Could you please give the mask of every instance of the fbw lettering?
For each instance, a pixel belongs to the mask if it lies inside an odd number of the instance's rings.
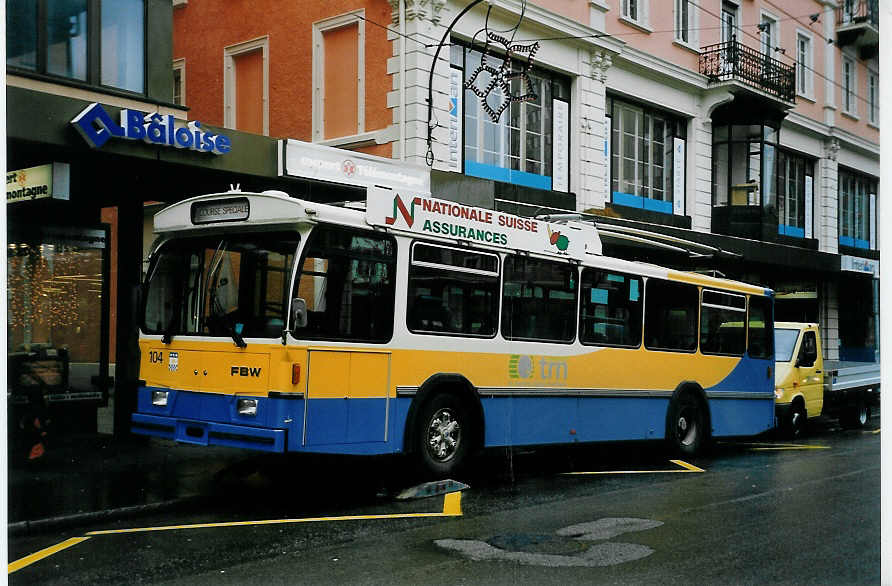
[[[230,372],[231,376],[252,377],[260,377],[261,371],[261,367],[233,366],[231,366],[231,370]]]

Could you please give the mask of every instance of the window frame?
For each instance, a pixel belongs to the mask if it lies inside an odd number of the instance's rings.
[[[186,58],[173,59],[172,66],[173,81],[172,88],[172,94],[171,99],[173,104],[184,106],[186,102]],[[180,91],[179,97],[176,93],[176,85],[177,75],[179,75]]]
[[[460,248],[422,240],[415,240],[410,245],[405,308],[406,312],[405,323],[408,330],[414,334],[489,339],[495,338],[499,334],[500,323],[502,287],[501,274],[501,257],[497,254],[472,249]],[[418,267],[435,270],[440,270],[447,274],[449,271],[485,277],[495,278],[494,303],[492,308],[493,330],[491,334],[477,334],[458,331],[439,331],[419,329],[413,329],[409,319],[410,309],[412,305],[409,294],[412,289],[413,267]],[[489,271],[482,269],[474,269],[425,261],[415,261],[415,254],[418,246],[451,250],[488,257],[492,257],[495,261],[495,271]]]
[[[880,88],[879,81],[879,74],[868,69],[867,91],[868,95],[868,123],[875,125],[879,125],[879,92]]]
[[[332,141],[338,143],[361,134],[365,133],[365,9],[360,9],[314,22],[312,26],[313,43],[312,50],[312,80],[313,88],[312,111],[312,141],[328,143]],[[325,73],[324,54],[324,32],[352,25],[357,24],[357,70],[358,74],[357,85],[357,128],[355,134],[342,137],[333,137],[326,139],[324,129],[324,106],[325,94],[324,79]]]
[[[101,14],[103,0],[86,0],[86,45],[85,56],[86,72],[85,79],[56,74],[48,71],[47,24],[48,26],[47,0],[31,0],[36,3],[35,65],[33,69],[7,63],[7,73],[37,78],[53,83],[57,83],[82,88],[101,88],[105,91],[123,96],[136,96],[146,98],[149,94],[149,52],[147,47],[149,20],[147,0],[142,0],[143,22],[142,66],[143,70],[142,91],[136,91],[102,83],[102,69],[101,65],[102,43]]]
[[[814,99],[814,72],[813,68],[814,58],[814,44],[812,35],[801,29],[797,29],[796,34],[796,75],[797,73],[796,85],[797,95],[813,101]],[[802,42],[806,42],[805,59],[802,59]]]
[[[649,4],[650,0],[620,0],[620,20],[645,28],[649,27]]]
[[[842,108],[843,113],[857,118],[857,69],[855,59],[845,55],[843,55],[841,60],[842,78],[841,96]]]
[[[239,56],[259,50],[262,54],[263,83],[262,100],[263,135],[269,136],[269,35],[260,37],[224,47],[223,51],[224,79],[224,127],[236,130],[237,110],[236,96],[237,88],[237,82],[235,70],[235,59]]]
[[[698,23],[699,19],[698,15],[699,11],[692,0],[675,0],[674,5],[674,42],[695,50],[699,50],[699,36]],[[686,40],[683,35],[688,35]],[[687,18],[684,17],[686,11]]]
[[[871,245],[871,235],[876,233],[877,226],[876,209],[871,216],[871,195],[878,195],[878,180],[873,177],[841,166],[838,171],[838,240],[840,245],[863,250],[874,249]],[[859,223],[859,210],[862,219]]]
[[[759,35],[760,41],[760,50],[765,57],[773,58],[774,48],[780,45],[780,21],[779,17],[763,9],[760,12],[760,24],[768,24],[767,31],[761,31]],[[766,39],[768,42],[766,45]]]

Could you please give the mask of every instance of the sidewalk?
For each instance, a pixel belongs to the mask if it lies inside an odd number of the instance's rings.
[[[161,439],[134,436],[119,441],[105,433],[60,438],[52,443],[44,456],[34,461],[10,461],[8,471],[8,531],[13,534],[173,508],[210,493],[216,477],[221,471],[245,458],[245,452],[226,448],[192,446]]]

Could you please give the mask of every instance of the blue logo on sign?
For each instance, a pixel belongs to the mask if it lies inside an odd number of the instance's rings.
[[[99,103],[92,103],[70,122],[92,148],[100,148],[113,137],[129,140],[141,140],[149,144],[213,153],[218,155],[230,152],[232,147],[230,138],[221,134],[216,134],[203,130],[199,121],[188,122],[185,126],[176,127],[176,119],[171,115],[163,115],[156,113],[148,113],[137,110],[123,109],[120,113],[120,123],[116,123]]]
[[[454,117],[458,117],[458,102],[457,98],[452,97],[454,98],[450,98],[450,102],[449,115]]]

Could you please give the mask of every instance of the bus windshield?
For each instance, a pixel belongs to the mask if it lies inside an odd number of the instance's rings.
[[[788,362],[792,360],[792,356],[799,334],[799,330],[795,329],[775,329],[776,362]]]
[[[146,281],[143,331],[152,334],[162,334],[167,338],[176,335],[199,335],[231,337],[239,343],[241,337],[276,337],[281,335],[286,323],[285,314],[293,264],[300,237],[296,232],[254,233],[250,233],[184,238],[171,240],[162,245],[155,255]]]

